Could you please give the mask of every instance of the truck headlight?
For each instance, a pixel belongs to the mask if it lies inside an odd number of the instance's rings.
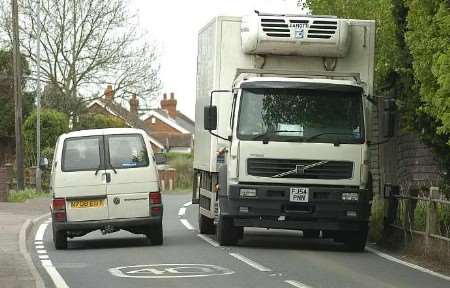
[[[358,201],[359,199],[359,194],[355,192],[346,192],[342,193],[342,200],[347,201]]]
[[[240,197],[245,198],[249,198],[256,197],[256,189],[242,188],[240,190]]]

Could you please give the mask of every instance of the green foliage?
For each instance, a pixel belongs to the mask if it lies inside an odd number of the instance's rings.
[[[10,51],[0,50],[0,122],[0,136],[7,136],[14,137],[15,121],[15,107],[13,89],[13,81],[12,54]],[[33,106],[34,96],[32,93],[23,93],[23,114],[25,118],[31,111]],[[29,74],[28,64],[24,58],[22,58],[22,70],[24,76]],[[25,85],[25,79],[22,83]],[[6,77],[3,80],[2,77]]]
[[[98,114],[88,113],[80,116],[79,123],[76,124],[76,130],[86,129],[90,129],[113,128],[122,128],[126,127],[125,122],[121,119],[117,117],[104,115],[105,114]]]
[[[192,188],[193,166],[193,155],[191,154],[171,152],[167,153],[168,165],[172,168],[176,169],[175,190],[180,191],[184,191],[188,190]]]
[[[28,188],[22,191],[10,191],[8,197],[8,202],[24,202],[29,199],[31,199],[43,197],[48,197],[50,193],[42,192],[38,192],[34,189],[30,189]]]
[[[69,131],[69,121],[67,115],[61,112],[50,110],[43,110],[40,115],[41,121],[41,146],[42,156],[48,158],[50,162],[53,157],[53,150],[57,140],[60,135]],[[36,159],[36,112],[34,112],[24,121],[23,134],[24,132],[25,164],[28,166],[35,166],[37,162]]]

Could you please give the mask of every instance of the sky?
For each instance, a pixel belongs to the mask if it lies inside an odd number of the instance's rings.
[[[130,9],[138,14],[140,26],[148,32],[149,41],[155,44],[160,54],[159,58],[161,67],[160,76],[163,87],[160,94],[174,92],[178,102],[177,109],[194,120],[195,112],[196,66],[197,52],[197,39],[198,31],[216,16],[240,16],[248,14],[255,10],[272,13],[286,12],[293,13],[302,13],[301,9],[297,7],[297,0],[178,0],[130,0]]]

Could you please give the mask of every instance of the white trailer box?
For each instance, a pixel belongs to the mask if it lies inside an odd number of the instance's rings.
[[[259,16],[252,15],[245,17],[216,17],[211,21],[199,32],[198,41],[197,80],[195,122],[194,168],[202,171],[217,172],[217,153],[221,146],[225,146],[225,141],[213,136],[203,127],[204,119],[204,107],[209,106],[211,90],[232,90],[237,69],[262,68],[266,70],[275,69],[297,71],[318,72],[325,74],[328,69],[338,73],[352,73],[359,74],[360,81],[367,95],[373,95],[373,78],[375,31],[375,22],[370,20],[356,20],[336,19],[336,33],[342,40],[331,37],[327,39],[316,39],[317,27],[327,27],[326,19],[317,17],[299,16],[279,16],[275,15]],[[230,119],[232,102],[233,98],[231,93],[216,93],[213,98],[213,105],[218,106],[218,123],[217,134],[224,137],[231,136]],[[270,33],[260,34],[278,24],[282,21],[289,21],[283,25],[290,31],[287,35],[279,37],[270,37]],[[316,78],[348,79],[348,77],[325,77],[317,76]],[[310,22],[309,28],[302,28],[301,23]],[[260,42],[256,41],[254,35],[259,35]],[[291,37],[290,45],[286,40]],[[294,52],[288,53],[289,49]],[[299,31],[303,31],[301,36]]]

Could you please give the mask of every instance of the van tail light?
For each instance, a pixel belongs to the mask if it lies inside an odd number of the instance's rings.
[[[162,209],[160,205],[161,205],[161,193],[159,192],[150,192],[149,197],[151,209],[151,215],[153,216],[157,216],[161,215]]]
[[[54,198],[52,202],[52,212],[54,216],[54,220],[57,222],[62,222],[66,221],[66,202],[64,198]]]

